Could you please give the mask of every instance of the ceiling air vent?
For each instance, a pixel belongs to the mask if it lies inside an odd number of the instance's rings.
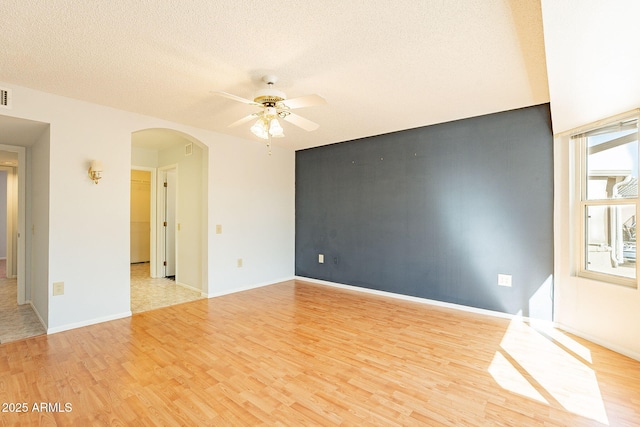
[[[12,107],[12,102],[11,91],[8,89],[4,88],[0,88],[0,108],[11,109]]]

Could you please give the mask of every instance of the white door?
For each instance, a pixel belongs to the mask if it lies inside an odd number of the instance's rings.
[[[171,277],[176,275],[176,204],[177,176],[175,168],[165,172],[165,183],[164,187],[165,195],[164,199],[165,203],[164,209],[165,215],[164,221],[165,243],[164,251],[165,255],[164,266],[165,264],[165,277]]]

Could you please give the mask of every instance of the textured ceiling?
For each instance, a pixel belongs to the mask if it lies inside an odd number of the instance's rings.
[[[320,124],[320,129],[308,133],[284,122],[286,137],[276,143],[299,149],[549,102],[540,5],[538,1],[506,0],[321,1],[313,2],[272,1],[261,3],[245,0],[195,0],[187,2],[168,0],[126,1],[1,0],[0,11],[1,42],[0,47],[0,81],[15,84],[250,139],[257,139],[248,131],[251,123],[231,129],[227,125],[254,111],[252,107],[210,94],[211,90],[226,91],[249,99],[262,86],[261,77],[268,73],[279,76],[278,87],[291,98],[316,93],[324,97],[329,104],[295,111],[301,115]]]

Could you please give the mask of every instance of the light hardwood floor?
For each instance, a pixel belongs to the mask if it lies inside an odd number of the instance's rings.
[[[194,291],[178,285],[173,280],[162,278],[151,278],[149,274],[149,263],[131,264],[131,311],[135,313],[157,309],[171,305],[178,304],[203,298],[200,292]],[[47,333],[30,305],[17,305],[17,287],[16,279],[8,279],[0,277],[0,343],[6,343]],[[4,260],[0,260],[0,276],[2,272],[2,265]]]
[[[27,413],[1,413],[0,425],[198,425],[387,425],[632,426],[640,421],[640,363],[566,333],[513,320],[502,319],[301,282],[291,281],[240,293],[168,307],[85,328],[0,345],[0,403],[26,403]],[[59,412],[35,412],[32,405],[44,402]]]

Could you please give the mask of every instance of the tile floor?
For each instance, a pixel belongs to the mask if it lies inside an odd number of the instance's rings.
[[[177,284],[172,280],[164,278],[153,279],[149,277],[149,263],[131,264],[131,310],[133,314],[187,302],[203,298],[200,292],[191,290]],[[45,330],[30,305],[17,306],[17,286],[16,279],[0,278],[0,343],[5,343],[43,334]]]
[[[131,264],[131,310],[133,314],[173,305],[204,298],[200,293],[176,284],[176,282],[172,280],[164,278],[149,278],[150,263],[139,263],[137,264]]]
[[[0,343],[4,343],[38,335],[44,334],[45,330],[41,323],[38,319],[31,306],[27,304],[18,306],[17,301],[17,279],[12,279],[2,278],[0,281]]]

